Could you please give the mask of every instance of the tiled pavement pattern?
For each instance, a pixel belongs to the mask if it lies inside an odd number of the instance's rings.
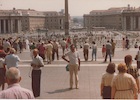
[[[65,64],[67,64],[67,63],[61,60],[62,61],[56,61],[51,65],[46,65],[44,66],[46,67],[42,68],[41,85],[41,95],[36,99],[101,99],[100,92],[100,85],[102,74],[105,72],[107,63],[103,64],[101,60],[96,62],[82,62],[81,70],[79,72],[79,85],[80,83],[79,89],[75,89],[75,88],[75,86],[73,87],[74,89],[70,90],[68,89],[69,87],[69,72],[66,72],[65,68]],[[21,62],[20,65],[19,69],[21,70],[22,79],[20,85],[31,90],[31,78],[29,78],[29,74],[30,66],[26,66],[24,65],[29,65],[30,60],[29,53],[27,52],[22,53],[24,54],[17,54],[20,56],[21,60],[28,60],[25,62]],[[134,58],[137,50],[135,49],[131,49],[128,51],[123,51],[120,49],[116,49],[116,56],[112,59],[116,59],[115,63],[119,63],[120,62],[116,60],[122,59],[121,63],[123,60],[124,55],[128,54],[132,54]],[[98,58],[102,59],[101,55],[101,51],[99,51]],[[82,49],[81,51],[80,49],[81,59],[83,59]],[[95,66],[96,65],[94,64],[98,65],[99,66]],[[135,64],[134,61],[133,63]],[[91,65],[95,65],[93,66]],[[61,66],[62,65],[64,66]]]

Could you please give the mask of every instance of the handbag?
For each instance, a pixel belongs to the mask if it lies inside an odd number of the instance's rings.
[[[69,65],[66,66],[66,71],[69,71]]]

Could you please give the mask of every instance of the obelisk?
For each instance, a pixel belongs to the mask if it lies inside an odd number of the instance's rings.
[[[68,36],[69,34],[69,19],[68,6],[68,0],[65,0],[65,35]]]

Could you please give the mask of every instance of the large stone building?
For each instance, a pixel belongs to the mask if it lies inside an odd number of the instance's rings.
[[[131,6],[129,4],[128,7],[111,8],[107,10],[94,10],[89,13],[91,14],[85,14],[84,17],[84,27],[88,28],[89,29],[93,29],[95,27],[106,27],[104,28],[109,29],[126,30],[140,30],[140,8],[129,7]]]
[[[22,9],[17,9],[13,8],[13,10],[0,10],[0,33],[14,33],[29,32],[33,32],[39,30],[37,29],[41,30],[54,29],[52,30],[64,29],[64,13],[62,12],[53,12],[55,11],[48,12],[36,11],[32,9],[26,9],[28,10]]]

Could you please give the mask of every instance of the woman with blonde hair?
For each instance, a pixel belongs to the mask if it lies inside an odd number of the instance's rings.
[[[127,73],[127,66],[125,64],[121,63],[118,65],[118,71],[119,71],[118,75],[115,76],[112,81],[112,85],[111,96],[112,99],[136,99],[138,98],[137,85],[135,80],[133,76]]]

